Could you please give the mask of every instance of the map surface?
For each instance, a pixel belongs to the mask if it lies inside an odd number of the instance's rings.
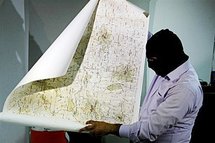
[[[145,55],[145,46],[147,38],[148,28],[148,19],[141,10],[124,0],[100,0],[95,10],[92,15],[87,27],[78,45],[74,55],[71,59],[69,66],[65,75],[58,77],[33,81],[17,87],[8,97],[4,112],[16,115],[25,115],[30,116],[34,119],[41,118],[48,118],[56,120],[65,120],[77,122],[84,125],[87,120],[99,120],[117,123],[130,124],[138,119],[141,92],[142,88],[143,74]],[[43,126],[35,124],[32,121],[32,126]]]

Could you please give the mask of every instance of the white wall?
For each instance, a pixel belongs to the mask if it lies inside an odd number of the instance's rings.
[[[30,39],[29,58],[29,69],[47,49],[51,44],[72,20],[79,12],[85,5],[88,1],[89,0],[78,0],[80,1],[74,0],[36,0],[38,1],[33,0],[29,0],[29,12],[30,30],[30,34],[29,41]]]
[[[74,0],[40,0],[34,1],[36,0],[30,0],[29,4],[30,6],[30,33],[34,38],[35,42],[37,43],[43,53],[49,46],[72,20],[85,5],[88,1],[89,0],[78,0],[80,1]]]
[[[214,40],[215,30],[215,0],[151,0],[150,5],[150,12],[151,16],[150,23],[150,30],[154,33],[162,29],[168,28],[176,33],[182,41],[185,51],[190,57],[190,59],[199,76],[199,78],[205,81],[210,82],[210,76],[212,56],[212,52]],[[148,75],[151,76],[151,70]]]
[[[149,8],[150,0],[126,0],[134,4],[147,12],[149,12]]]
[[[16,85],[26,72],[27,66],[27,51],[26,40],[27,40],[26,36],[25,25],[24,4],[24,0],[20,0],[17,4],[16,0],[2,0],[0,3],[0,68],[0,108],[2,112],[3,105],[8,95],[11,91]],[[0,143],[27,143],[26,129],[25,127],[13,124],[5,123],[0,121]]]

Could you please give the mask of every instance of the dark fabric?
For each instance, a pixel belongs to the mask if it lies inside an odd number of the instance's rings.
[[[188,58],[188,57],[184,52],[182,44],[178,36],[171,31],[167,29],[163,30],[162,30],[153,35],[147,42],[146,49],[146,56],[149,60],[152,57],[156,57],[157,59],[152,62],[148,60],[148,66],[155,71],[157,75],[165,76],[170,72],[186,61]]]
[[[88,133],[82,133],[72,132],[68,132],[69,137],[70,139],[70,143],[99,143],[103,142],[101,141],[101,137],[97,136],[94,136]]]

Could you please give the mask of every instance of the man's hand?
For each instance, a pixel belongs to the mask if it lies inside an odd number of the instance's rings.
[[[86,122],[86,124],[90,124],[85,127],[81,129],[80,128],[80,132],[87,131],[92,134],[97,136],[101,136],[105,135],[110,134],[118,135],[120,126],[122,125],[120,124],[113,124],[101,121],[96,121],[90,120]]]

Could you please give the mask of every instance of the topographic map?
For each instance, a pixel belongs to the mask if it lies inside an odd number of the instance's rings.
[[[141,10],[127,2],[126,0],[100,0],[96,8],[93,13],[85,31],[78,45],[74,55],[71,59],[68,69],[65,75],[58,77],[33,81],[16,88],[11,94],[7,102],[6,108],[8,113],[32,116],[36,118],[45,117],[55,119],[62,119],[74,121],[84,124],[88,119],[101,120],[116,123],[121,123],[128,124],[137,120],[139,108],[143,77],[143,72],[145,56],[145,47],[148,31],[148,19]]]

